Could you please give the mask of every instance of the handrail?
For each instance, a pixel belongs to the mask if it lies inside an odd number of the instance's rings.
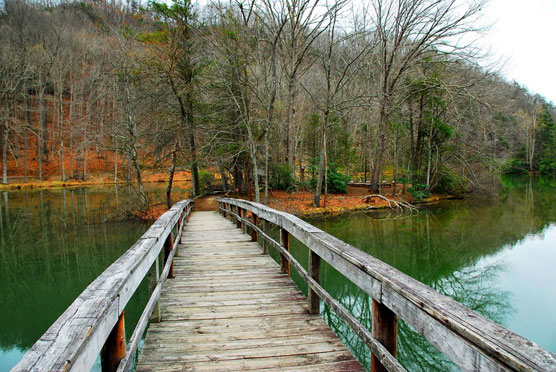
[[[148,323],[149,318],[158,301],[166,277],[172,277],[173,265],[172,260],[177,251],[173,248],[180,238],[184,223],[191,211],[194,203],[190,200],[184,200],[177,203],[160,217],[141,237],[134,245],[121,256],[87,287],[58,319],[52,325],[24,356],[12,371],[86,371],[91,369],[100,353],[104,371],[127,371],[130,367],[141,337]],[[126,350],[123,322],[123,313],[126,305],[154,263],[158,263],[158,257],[163,247],[165,252],[165,267],[132,336]],[[177,223],[178,233],[174,242],[172,232]]]
[[[318,296],[325,303],[356,332],[372,351],[372,369],[383,367],[389,371],[404,370],[395,359],[396,350],[397,316],[401,317],[440,351],[465,371],[499,371],[503,370],[520,371],[556,371],[556,355],[482,316],[450,298],[441,294],[385,263],[336,238],[289,213],[278,211],[261,204],[238,199],[218,198],[218,207],[221,213],[235,219],[239,225],[250,227],[254,241],[259,235],[281,253],[282,267],[292,265],[309,285],[309,310],[318,308]],[[364,327],[323,289],[319,282],[321,258],[373,298],[373,319],[372,334]],[[309,272],[305,271],[289,252],[289,233],[310,249]],[[259,220],[267,221],[281,228],[280,243],[269,237],[258,225]],[[245,211],[251,212],[253,221],[246,219]],[[289,273],[289,267],[283,271]]]

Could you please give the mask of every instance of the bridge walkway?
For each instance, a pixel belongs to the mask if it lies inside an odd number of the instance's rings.
[[[279,266],[270,256],[262,254],[261,247],[232,223],[215,212],[194,212],[184,229],[181,243],[174,261],[174,279],[167,280],[160,299],[162,322],[150,324],[139,359],[136,371],[241,371],[250,370],[279,371],[365,371],[320,316],[309,314],[305,297],[287,274],[282,274]]]

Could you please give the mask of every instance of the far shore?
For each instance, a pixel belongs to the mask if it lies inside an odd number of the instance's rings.
[[[93,173],[89,174],[86,180],[74,179],[69,179],[65,181],[61,180],[60,176],[53,176],[48,179],[40,180],[34,177],[30,177],[26,182],[22,176],[11,177],[8,184],[0,184],[0,191],[10,190],[33,189],[42,189],[71,188],[87,186],[96,186],[134,183],[134,180],[128,180],[120,177],[115,181],[113,173],[103,172],[105,173]],[[167,172],[152,171],[146,170],[143,176],[143,183],[167,183],[169,177]],[[191,182],[191,175],[189,171],[176,171],[174,178],[174,182]]]
[[[270,191],[268,205],[273,208],[290,213],[303,218],[310,218],[334,216],[356,212],[391,209],[401,211],[386,200],[376,197],[366,201],[365,197],[373,193],[366,187],[360,184],[350,184],[348,188],[348,194],[337,194],[321,195],[321,208],[313,207],[313,195],[310,191],[300,190],[291,192],[281,191]],[[58,176],[54,179],[42,180],[33,179],[22,183],[22,177],[13,177],[11,182],[6,185],[0,185],[0,191],[31,189],[44,189],[75,188],[87,186],[123,185],[135,182],[123,179],[114,180],[112,173],[95,173],[89,175],[87,180],[73,180],[61,181]],[[434,194],[424,200],[414,200],[406,191],[404,185],[398,185],[395,197],[391,186],[384,187],[381,194],[390,200],[408,202],[413,205],[432,204],[443,200],[462,199],[458,196]],[[158,204],[150,207],[148,211],[138,212],[137,217],[146,220],[154,220],[166,211],[166,206]],[[144,183],[166,183],[168,179],[168,173],[147,170],[144,174]],[[216,197],[208,195],[197,200],[198,204],[202,203],[202,210],[216,210]],[[191,174],[187,171],[176,171],[173,182],[191,182]],[[250,195],[238,195],[232,192],[222,194],[230,197],[241,198],[249,200]]]

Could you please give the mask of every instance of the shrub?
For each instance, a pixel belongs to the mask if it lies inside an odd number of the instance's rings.
[[[443,167],[440,171],[439,178],[434,187],[431,191],[443,194],[460,194],[466,191],[467,184],[467,180],[463,177],[455,173],[451,170],[447,168]]]
[[[285,164],[275,164],[277,163],[271,165],[270,172],[269,186],[273,189],[278,190],[290,190],[294,184],[294,180],[292,174],[293,173],[292,169],[289,165]]]
[[[528,163],[520,159],[513,158],[509,160],[502,166],[502,172],[505,174],[524,174],[528,172]]]
[[[201,170],[200,172],[199,170],[199,182],[200,188],[203,193],[208,191],[212,188],[214,181],[214,177],[213,173],[206,171]]]
[[[543,159],[539,164],[539,170],[541,174],[556,174],[556,161],[550,159]]]
[[[347,185],[349,182],[349,176],[339,172],[337,166],[331,162],[328,169],[328,192],[336,194],[339,193],[346,194],[348,190],[347,189]]]
[[[336,164],[330,163],[327,173],[328,177],[328,192],[333,194],[337,194],[341,193],[343,194],[347,193],[347,186],[349,182],[349,176],[339,172]],[[309,183],[312,190],[315,190],[317,186],[317,179],[311,179]],[[324,192],[324,183],[321,191]]]
[[[430,196],[430,192],[425,184],[416,184],[411,187],[407,189],[408,193],[416,200],[419,200],[424,199]]]

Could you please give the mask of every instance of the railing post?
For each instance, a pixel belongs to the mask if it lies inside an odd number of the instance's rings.
[[[389,308],[373,299],[372,302],[372,337],[379,341],[389,351],[392,356],[396,357],[397,353],[397,324],[398,322],[397,315],[389,309]],[[371,354],[371,372],[386,372],[387,370],[380,362],[378,358]]]
[[[252,241],[257,242],[258,238],[257,230],[253,228],[251,230],[251,237]],[[254,225],[257,226],[258,219],[257,215],[252,212],[253,222]]]
[[[183,213],[182,213],[180,217],[180,221],[182,221],[184,217],[187,213],[187,206],[186,208]],[[182,242],[183,228],[182,231],[180,234],[178,242],[180,245]],[[176,252],[176,256],[177,254],[179,252]],[[181,228],[181,225],[180,226]]]
[[[230,203],[229,205],[228,203],[227,208],[229,212],[229,215],[228,213],[230,221],[234,222],[233,221],[233,215],[231,214],[232,212],[232,207]]]
[[[280,242],[281,246],[285,248],[285,250],[289,251],[289,235],[288,231],[282,228],[280,230]],[[290,264],[289,262],[284,255],[281,254],[281,271],[282,273],[290,275]]]
[[[309,256],[309,274],[316,282],[320,284],[320,270],[321,258],[314,252],[310,249]],[[309,312],[312,314],[320,314],[320,300],[317,294],[309,287],[308,294],[308,302]]]
[[[240,229],[242,229],[242,225],[241,221],[242,215],[242,209],[238,207],[236,207],[237,216],[236,227]]]
[[[184,215],[185,209],[184,212],[181,213],[178,219],[177,226],[177,235],[178,233],[177,242],[177,246],[173,247],[177,250],[174,257],[177,257],[179,253],[179,244],[183,243],[181,241],[182,231],[180,231],[182,224],[182,219]]]
[[[247,224],[246,223],[242,223],[242,229],[243,233],[247,234],[248,230]],[[243,219],[247,219],[247,211],[246,209],[242,209],[242,211],[241,215]]]
[[[263,254],[267,254],[269,253],[268,244],[266,239],[262,239],[262,244]],[[266,234],[266,226],[267,222],[264,220],[262,220],[262,229]]]
[[[149,273],[149,291],[151,296],[158,283],[160,276],[159,260],[159,256],[157,256],[154,264]],[[161,321],[160,302],[161,301],[157,301],[157,303],[153,310],[152,315],[151,313],[150,321],[154,323],[158,323]]]
[[[170,253],[174,248],[173,245],[173,234],[170,232],[164,243],[164,265],[166,265],[167,260]],[[172,261],[168,276],[168,278],[174,278],[174,264],[172,259]]]
[[[125,329],[124,312],[122,311],[117,322],[108,337],[101,351],[101,366],[102,372],[114,372],[117,370],[119,363],[126,355],[126,346]]]

